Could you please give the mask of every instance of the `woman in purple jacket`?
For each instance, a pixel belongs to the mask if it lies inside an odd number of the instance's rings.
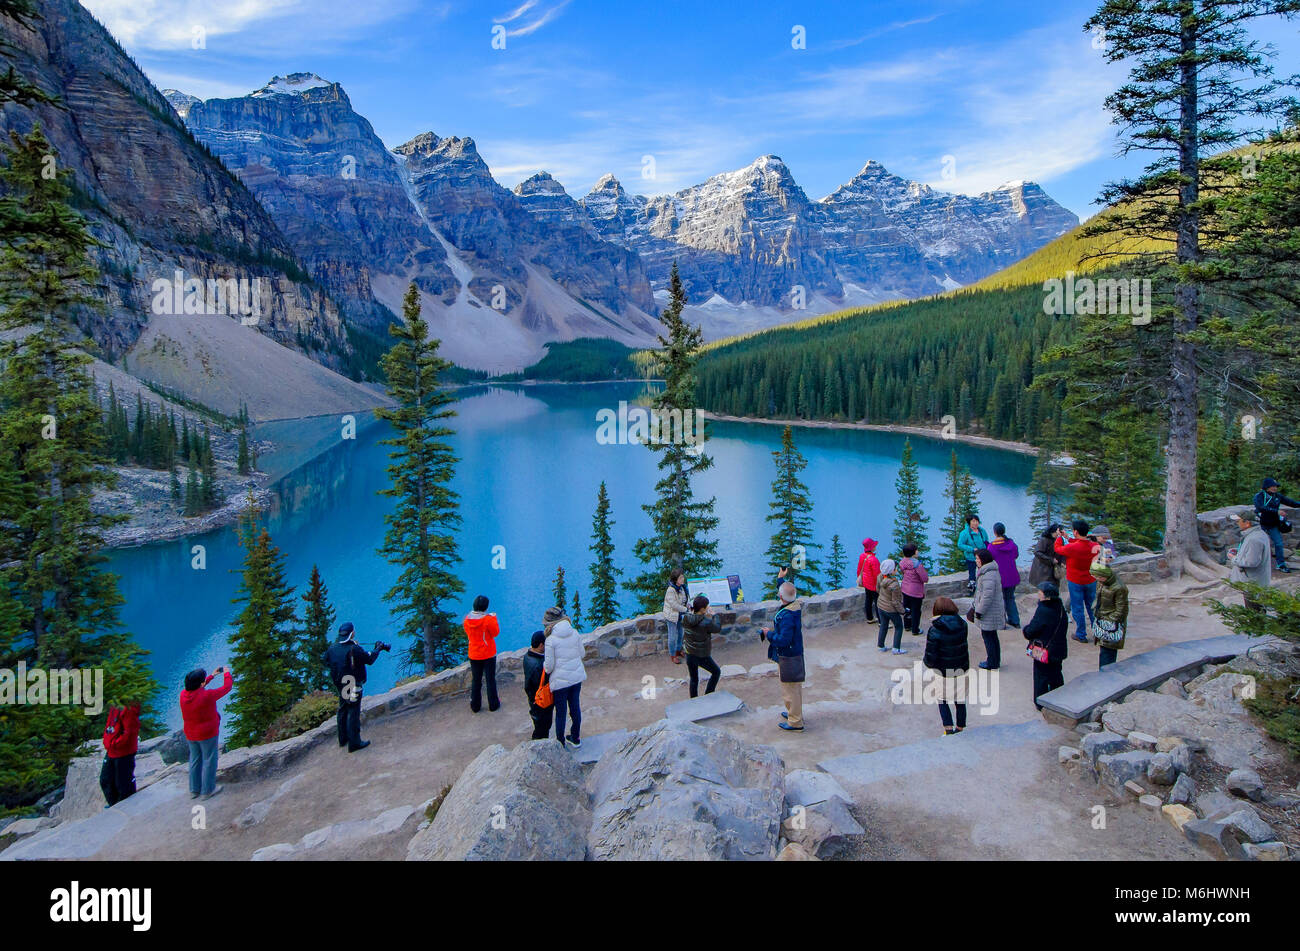
[[[902,548],[903,557],[898,564],[899,572],[899,580],[904,602],[904,627],[914,635],[920,635],[920,617],[928,580],[928,574],[923,564],[916,558],[917,546],[909,543]]]
[[[1016,563],[1019,553],[1017,544],[1006,536],[1005,524],[999,522],[994,524],[994,538],[987,546],[998,567],[1003,587],[1002,588],[1008,626],[1012,628],[1020,628],[1021,622],[1015,595],[1016,588],[1021,579]]]

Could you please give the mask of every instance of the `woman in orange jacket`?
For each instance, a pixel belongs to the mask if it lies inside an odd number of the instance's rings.
[[[468,656],[471,667],[472,677],[470,708],[475,714],[481,710],[483,681],[486,680],[488,711],[496,711],[500,706],[496,683],[496,638],[499,634],[499,625],[496,615],[486,612],[490,602],[486,596],[480,595],[475,598],[472,611],[462,620],[468,643]]]

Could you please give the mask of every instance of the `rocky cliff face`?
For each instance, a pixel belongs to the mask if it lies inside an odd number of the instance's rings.
[[[653,296],[638,256],[604,240],[572,213],[582,210],[557,187],[539,179],[523,198],[497,184],[469,138],[422,135],[389,152],[340,86],[307,72],[276,78],[249,96],[196,103],[178,92],[170,97],[184,112],[189,129],[239,175],[270,212],[312,274],[343,306],[346,314],[377,333],[384,331],[410,282],[414,281],[446,356],[462,365],[504,371],[521,368],[542,357],[546,341],[605,335],[637,346],[653,341]],[[554,204],[530,214],[524,200]]]
[[[323,289],[304,279],[288,241],[255,197],[188,133],[169,102],[145,77],[111,37],[76,0],[50,0],[39,7],[42,17],[30,31],[0,17],[0,35],[16,70],[62,100],[64,109],[7,107],[0,115],[0,130],[26,131],[39,121],[56,150],[59,162],[73,172],[79,202],[104,246],[97,253],[104,309],[79,316],[83,328],[110,360],[126,355],[150,324],[157,295],[154,281],[174,281],[178,269],[185,279],[242,281],[259,291],[259,315],[254,330],[286,346],[310,350],[315,360],[341,367],[351,350],[338,311]],[[194,314],[196,322],[231,318]]]
[[[356,113],[342,87],[312,74],[297,73],[275,79],[249,96],[198,102],[174,93],[172,103],[182,102],[188,128],[240,177],[271,214],[312,276],[342,305],[346,314],[378,335],[385,335],[393,314],[377,303],[371,280],[375,275],[393,276],[402,285],[415,279],[430,296],[449,304],[455,297],[456,283],[443,248],[409,200],[399,167],[367,121]]]
[[[810,201],[779,157],[767,155],[738,171],[725,173],[670,196],[646,197],[627,193],[613,176],[605,176],[579,203],[598,233],[641,254],[657,291],[665,286],[672,261],[677,262],[692,301],[716,309],[728,306],[795,310],[799,292],[812,312],[832,306],[928,294],[977,280],[1019,259],[1077,224],[1077,218],[1032,183],[1014,183],[979,196],[950,195],[893,175],[876,162],[869,162],[854,179],[819,202]]]

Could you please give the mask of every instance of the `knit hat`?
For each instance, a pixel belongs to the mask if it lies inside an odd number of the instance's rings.
[[[548,637],[555,625],[561,620],[565,619],[566,615],[564,609],[558,606],[554,606],[544,611],[544,633]]]
[[[1262,483],[1262,488],[1265,490],[1280,486],[1277,480],[1271,477],[1266,477]]]
[[[864,551],[868,553],[874,552],[879,542],[872,538],[868,537],[863,540],[862,544]]]
[[[1059,586],[1055,583],[1051,581],[1046,581],[1038,584],[1038,590],[1045,594],[1050,600],[1058,600],[1060,596]]]
[[[1252,508],[1243,508],[1237,512],[1236,518],[1241,521],[1248,522],[1253,524],[1257,522],[1257,512]]]
[[[345,622],[339,627],[338,640],[339,643],[346,643],[354,641],[354,625],[350,622]]]
[[[895,561],[892,559],[887,559],[880,565],[880,573],[883,575],[890,575],[895,571],[897,566]]]
[[[1090,573],[1095,577],[1105,582],[1115,578],[1115,574],[1112,568],[1100,561],[1094,561],[1090,568]]]

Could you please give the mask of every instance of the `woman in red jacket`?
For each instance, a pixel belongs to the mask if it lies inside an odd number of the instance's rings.
[[[859,557],[856,574],[857,583],[864,588],[865,595],[864,602],[865,621],[872,623],[876,622],[876,606],[878,599],[878,580],[880,573],[880,563],[876,555],[877,541],[869,537],[863,540],[863,554]]]
[[[1097,590],[1096,580],[1091,573],[1091,565],[1101,547],[1097,541],[1089,536],[1090,525],[1085,521],[1077,519],[1072,522],[1074,538],[1067,543],[1062,532],[1058,532],[1054,545],[1055,553],[1065,559],[1067,585],[1070,610],[1076,624],[1075,640],[1086,644],[1089,630],[1095,618],[1094,606]]]
[[[216,785],[220,716],[216,708],[217,701],[229,693],[233,685],[232,673],[228,668],[220,667],[210,676],[202,669],[196,669],[185,676],[185,689],[181,692],[179,701],[183,719],[183,729],[189,748],[189,781],[191,797],[209,799],[222,789]],[[218,674],[224,674],[224,682],[220,688],[206,688]]]
[[[499,633],[499,623],[495,614],[488,613],[489,599],[483,595],[478,595],[473,604],[473,609],[462,621],[467,638],[468,654],[472,676],[470,703],[471,711],[477,714],[481,710],[483,682],[486,678],[488,711],[497,711],[500,706],[496,681],[496,664],[497,650],[495,641]]]
[[[140,704],[136,702],[121,706],[112,706],[108,711],[103,739],[106,756],[100,775],[100,785],[109,807],[136,793],[134,770],[140,726]]]

